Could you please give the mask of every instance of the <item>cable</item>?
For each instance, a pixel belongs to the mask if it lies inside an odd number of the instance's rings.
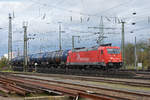
[[[134,1],[135,0],[130,1],[132,0],[128,0],[127,2],[124,2],[110,8],[100,12],[101,13],[108,12],[108,11],[119,7],[125,5],[129,2],[130,2],[130,3]],[[95,15],[97,15],[96,13]]]
[[[36,4],[39,4],[45,7],[47,6],[47,7],[51,7],[56,9],[63,10],[71,13],[76,13],[76,14],[83,15],[83,16],[95,16],[95,17],[100,17],[100,15],[96,15],[96,14],[95,15],[92,15],[87,13],[79,12],[79,11],[68,10],[69,10],[61,7],[57,7],[56,5],[49,5],[49,4],[44,4],[37,1],[33,1],[33,0],[30,1],[35,2]],[[120,6],[123,5],[125,2],[118,5],[117,6]],[[110,8],[106,10],[108,10],[113,8]],[[131,0],[129,0],[128,2],[131,1]],[[133,1],[133,0],[132,0]],[[116,7],[116,6],[115,6]],[[114,7],[113,7],[114,8]],[[103,12],[104,12],[104,11]]]

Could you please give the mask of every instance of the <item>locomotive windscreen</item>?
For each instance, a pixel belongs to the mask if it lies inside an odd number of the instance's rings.
[[[115,48],[111,49],[113,48],[108,48],[107,50],[108,54],[120,54],[120,49],[113,49]]]

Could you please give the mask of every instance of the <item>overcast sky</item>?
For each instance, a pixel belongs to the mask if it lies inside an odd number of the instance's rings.
[[[0,56],[7,53],[8,37],[8,13],[11,13],[13,20],[12,19],[13,27],[13,50],[15,53],[19,47],[21,53],[22,53],[23,47],[23,30],[22,25],[23,21],[28,21],[28,36],[35,39],[29,40],[29,53],[35,53],[39,52],[41,47],[41,51],[47,51],[58,50],[58,26],[59,26],[58,22],[61,22],[62,30],[63,31],[62,36],[62,43],[63,49],[71,49],[71,43],[72,35],[80,36],[80,39],[75,38],[75,47],[89,47],[97,45],[96,42],[98,35],[93,33],[100,31],[99,29],[87,28],[90,27],[99,27],[101,19],[101,15],[103,18],[104,28],[114,28],[112,29],[104,29],[104,33],[107,38],[104,39],[104,43],[113,43],[113,45],[120,46],[121,42],[121,24],[119,23],[121,20],[126,22],[125,25],[125,40],[127,44],[129,42],[134,43],[134,37],[137,36],[137,41],[142,41],[147,40],[150,36],[149,28],[150,24],[150,18],[148,22],[148,18],[150,15],[149,11],[150,7],[149,5],[150,1],[148,0],[0,0],[0,20],[1,18],[0,25]],[[133,26],[132,23],[137,23]],[[137,13],[134,16],[133,13]]]

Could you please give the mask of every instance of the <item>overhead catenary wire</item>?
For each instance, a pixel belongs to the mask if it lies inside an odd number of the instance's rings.
[[[121,3],[112,7],[102,11],[99,13],[95,14],[96,17],[96,15],[99,16],[96,14],[107,13],[108,13],[109,10],[115,9],[121,6],[123,6],[134,1],[135,0],[130,1],[132,0],[128,0],[128,1]]]
[[[88,17],[88,13],[87,15],[84,15]],[[95,22],[96,25],[96,21],[92,21]],[[41,17],[42,16],[38,17],[41,18]],[[82,33],[81,31],[80,33]],[[71,13],[72,13],[72,12],[71,11]],[[91,18],[90,17],[90,19],[91,19]],[[35,31],[36,31],[36,30],[35,29]],[[46,34],[46,33],[45,32],[45,34]]]
[[[62,10],[69,12],[74,13],[85,16],[92,16],[99,17],[102,15],[95,15],[97,14],[94,15],[90,14],[77,11],[71,10],[65,8],[59,7],[55,5],[53,5],[42,3],[38,1],[31,0],[31,1],[36,3],[37,4],[41,5],[45,7],[49,7],[57,9]],[[111,8],[104,10],[98,13],[108,12],[108,10],[111,10],[120,6],[124,5],[128,4],[127,3],[131,3],[131,1],[131,0],[129,0],[126,2],[124,2],[117,5]],[[82,3],[84,2],[82,1],[81,1]],[[133,0],[132,1],[135,1]],[[129,1],[130,1],[130,2],[129,2]],[[126,3],[126,4],[125,4],[125,3]]]

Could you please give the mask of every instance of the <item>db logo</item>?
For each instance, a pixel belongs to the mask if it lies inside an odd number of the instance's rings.
[[[80,57],[80,55],[81,54],[77,53],[77,60],[84,61],[89,61],[89,58],[84,57]]]

